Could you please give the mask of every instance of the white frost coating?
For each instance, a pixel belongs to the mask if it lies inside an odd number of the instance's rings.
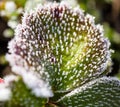
[[[23,62],[24,63],[25,63],[24,60],[20,60],[19,63],[21,66],[19,66],[15,65],[15,61],[13,60],[15,60],[14,55],[12,56],[8,54],[7,53],[6,58],[7,60],[11,62],[12,63],[10,63],[12,67],[12,71],[22,76],[24,82],[32,91],[37,97],[52,97],[53,95],[53,91],[52,93],[51,87],[50,87],[48,82],[43,81],[37,72],[32,72],[32,68],[25,68],[21,67]],[[19,58],[19,56],[17,57],[16,55],[16,58],[18,58],[17,61]],[[30,72],[27,72],[28,71]]]
[[[23,65],[24,66],[28,66],[27,65],[24,59],[21,59],[21,57],[17,55],[11,54],[13,55],[7,54],[6,53],[6,57],[5,55],[7,61],[9,61],[11,66],[13,66],[12,69],[12,71],[16,73],[17,74],[21,74],[21,70],[23,69]],[[26,68],[28,67],[24,68],[28,70],[28,68]],[[19,62],[19,64],[17,63],[15,62]],[[15,67],[15,71],[14,69]],[[18,65],[19,65],[19,66],[18,67]]]
[[[10,99],[12,93],[10,87],[10,83],[13,81],[17,80],[17,77],[13,75],[7,75],[9,76],[5,76],[4,79],[5,82],[0,84],[0,101],[6,101]]]
[[[89,19],[89,22],[93,24],[95,23],[95,21],[94,23],[95,17],[89,14],[87,14],[86,17],[86,19]],[[99,24],[99,28],[102,29],[102,28]],[[103,33],[103,32],[104,31],[100,32]]]
[[[6,101],[10,99],[12,94],[10,86],[10,83],[18,79],[17,78],[17,77],[13,75],[7,75],[9,76],[5,76],[4,79],[5,82],[2,84],[0,84],[0,101]]]
[[[24,82],[32,91],[37,97],[52,97],[53,95],[53,94],[48,82],[43,81],[40,76],[36,71],[35,73],[33,68],[29,66],[29,67],[27,66],[25,61],[24,60],[24,59],[17,55],[12,54],[12,55],[7,54],[6,57],[6,58],[10,63],[12,67],[12,71],[22,76]],[[9,47],[15,46],[10,43],[12,42],[8,43],[10,44]],[[19,67],[18,64],[17,64],[14,62],[19,62]],[[13,47],[12,49],[14,49]]]
[[[41,79],[37,77],[35,73],[29,72],[25,72],[25,70],[22,74],[23,79],[25,83],[28,87],[32,89],[32,92],[38,97],[52,97],[53,95],[52,90],[51,90],[49,85]]]
[[[114,77],[108,77],[104,76],[106,77],[99,78],[89,82],[90,83],[87,83],[78,88],[77,88],[63,97],[58,100],[57,102],[58,102],[65,98],[65,97],[69,97],[76,94],[81,92],[87,89],[88,87],[89,89],[93,87],[94,84],[104,83],[111,82],[112,84],[112,80],[117,86],[120,86],[120,82],[117,82],[120,80]],[[115,83],[115,81],[116,81],[116,82]]]
[[[23,78],[24,83],[28,86],[37,97],[48,97],[46,98],[51,97],[53,96],[53,93],[48,83],[47,83],[38,77],[37,77],[35,73],[31,72],[24,72],[26,71],[22,72],[21,74]]]
[[[96,28],[99,29],[100,33],[102,33],[103,35],[104,30],[102,25],[98,24],[97,23]],[[101,36],[103,36],[102,34]]]
[[[11,90],[10,89],[5,87],[6,86],[1,86],[1,83],[0,86],[0,101],[6,101],[10,99],[11,95]]]
[[[23,72],[22,75],[24,81],[27,86],[32,89],[32,92],[38,97],[52,97],[53,95],[53,94],[48,84],[41,79],[37,77],[35,73],[30,72],[26,73],[28,72]]]
[[[77,6],[74,8],[74,12],[79,13],[80,14],[79,18],[80,16],[81,20],[83,20],[84,14],[84,10],[80,9],[79,6]]]
[[[26,70],[20,67],[16,66],[15,65],[12,69],[14,72],[22,76],[24,82],[27,86],[27,87],[31,89],[34,94],[38,97],[52,97],[53,95],[53,93],[49,85],[49,84],[44,81],[39,77],[36,75],[40,75],[34,72],[34,74],[32,71],[26,72]]]
[[[10,82],[17,81],[19,79],[14,75],[9,75],[4,77],[5,84],[9,85]]]

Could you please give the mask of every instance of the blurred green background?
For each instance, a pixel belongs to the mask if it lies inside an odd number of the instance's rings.
[[[85,9],[85,13],[88,13],[96,17],[95,18],[96,23],[99,23],[103,25],[104,29],[105,36],[108,37],[111,43],[111,48],[114,52],[112,54],[112,62],[113,60],[112,72],[108,75],[114,76],[118,76],[116,77],[120,78],[120,0],[75,0],[66,0],[68,1],[76,4],[73,6],[79,5],[84,11]],[[17,24],[21,22],[22,14],[24,11],[28,11],[32,8],[36,7],[39,4],[43,4],[47,2],[48,1],[53,1],[60,2],[60,0],[0,0],[0,77],[2,77],[7,74],[11,73],[11,69],[8,63],[5,59],[5,55],[8,51],[7,47],[8,43],[14,36],[14,30]]]

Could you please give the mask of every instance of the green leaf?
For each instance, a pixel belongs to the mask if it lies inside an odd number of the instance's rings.
[[[63,107],[120,107],[120,81],[115,78],[105,77],[103,77],[92,81],[88,83],[83,85],[83,86],[76,89],[71,92],[63,97],[59,100],[58,99],[58,104]]]
[[[12,90],[12,96],[10,100],[5,104],[5,107],[45,107],[45,103],[47,102],[47,99],[43,98],[37,97],[33,94],[32,94],[30,89],[28,89],[20,77],[20,80],[17,81],[13,83]]]
[[[58,92],[70,91],[79,86],[87,82],[100,76],[107,68],[111,61],[110,57],[109,42],[103,35],[103,30],[101,26],[95,25],[93,17],[89,15],[85,15],[81,9],[77,8],[71,8],[65,4],[59,3],[54,3],[46,5],[39,7],[33,11],[30,11],[30,13],[25,13],[21,24],[17,27],[16,31],[16,35],[10,43],[9,46],[9,57],[8,61],[11,63],[12,67],[16,67],[20,68],[21,67],[28,71],[38,72],[41,78],[49,83],[52,87],[53,91]],[[23,61],[25,63],[20,64],[19,60]],[[11,58],[13,56],[14,60]]]

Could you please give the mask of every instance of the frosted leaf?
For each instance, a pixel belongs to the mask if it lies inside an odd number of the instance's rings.
[[[82,86],[72,91],[68,94],[61,98],[58,102],[60,106],[61,107],[119,107],[120,103],[120,81],[115,78],[102,77],[102,78],[97,79],[85,84]]]
[[[24,14],[21,24],[17,27],[16,31],[16,35],[13,39],[9,44],[9,53],[7,56],[8,61],[11,63],[12,68],[16,68],[17,69],[13,71],[18,73],[17,68],[24,68],[25,71],[30,72],[36,72],[42,80],[49,84],[54,91],[66,91],[71,90],[89,81],[98,77],[103,74],[106,74],[110,71],[104,71],[111,66],[110,52],[109,47],[110,43],[103,35],[103,30],[101,26],[94,23],[94,18],[90,15],[85,15],[82,10],[78,8],[74,8],[70,7],[65,4],[61,3],[49,3],[43,6],[42,5],[34,10]]]

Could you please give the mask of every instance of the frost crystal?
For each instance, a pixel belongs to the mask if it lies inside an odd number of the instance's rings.
[[[99,25],[95,25],[94,18],[90,15],[85,15],[81,9],[77,8],[72,8],[63,3],[57,4],[59,3],[52,3],[54,4],[49,3],[49,4],[39,7],[34,10],[24,14],[21,24],[17,26],[16,35],[13,39],[9,44],[9,53],[7,56],[8,61],[10,62],[13,69],[15,73],[22,75],[23,77],[29,78],[30,75],[25,74],[25,77],[23,72],[31,73],[35,72],[37,77],[35,79],[39,82],[38,78],[39,79],[45,82],[49,87],[51,89],[55,91],[67,91],[79,86],[83,84],[87,81],[89,81],[101,75],[105,74],[106,70],[111,64],[109,45],[110,45],[109,41],[103,36],[103,28]],[[37,86],[32,86],[35,80],[33,75],[33,80],[31,79],[32,82],[30,84],[24,79],[24,81],[29,87],[33,89],[33,92],[37,93],[38,92],[37,88],[32,88]],[[42,88],[40,94],[46,90],[46,85],[43,85],[43,90]],[[51,91],[48,91],[48,96],[51,95],[52,97]]]
[[[38,97],[52,97],[53,95],[53,94],[48,84],[43,81],[42,79],[38,78],[37,74],[36,76],[35,73],[28,72],[28,73],[24,71],[23,70],[22,76],[24,81],[29,88],[31,88],[33,93]]]

